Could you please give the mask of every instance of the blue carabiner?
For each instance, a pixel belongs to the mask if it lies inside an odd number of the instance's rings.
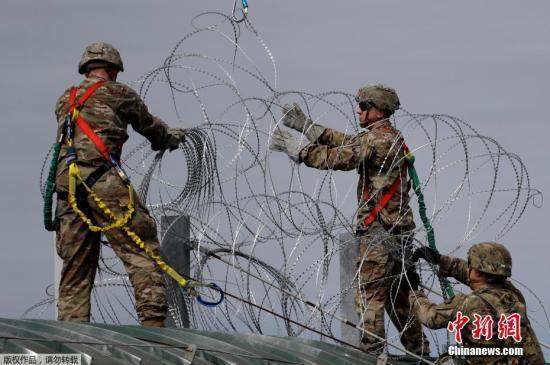
[[[234,2],[232,14],[232,20],[237,23],[241,23],[242,22],[247,18],[248,12],[248,4],[247,0],[241,0],[242,10],[242,18],[238,19],[235,14],[236,14],[237,0],[234,0]]]
[[[224,298],[224,293],[221,288],[214,283],[210,283],[207,287],[214,290],[218,292],[220,296],[218,300],[216,301],[207,301],[203,299],[199,294],[197,297],[197,302],[202,305],[208,307],[213,307],[217,306],[223,302]]]

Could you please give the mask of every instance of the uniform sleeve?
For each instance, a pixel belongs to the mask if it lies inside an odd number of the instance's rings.
[[[134,130],[148,139],[151,143],[151,147],[154,151],[165,149],[172,137],[169,131],[168,125],[158,118],[150,114],[146,105],[135,91],[125,85],[124,94],[119,108],[119,112],[126,121],[131,124]]]
[[[446,328],[449,322],[452,321],[456,309],[461,306],[464,300],[465,296],[459,293],[444,303],[438,304],[431,302],[423,291],[411,291],[409,295],[409,301],[414,314],[421,323],[431,329],[437,329]]]
[[[439,275],[446,277],[452,277],[456,279],[462,283],[468,285],[467,261],[461,259],[448,256],[442,255],[440,259],[439,266]]]
[[[60,96],[57,101],[56,103],[54,112],[56,116],[56,120],[57,118],[59,121],[62,111],[63,107],[66,103],[66,99],[65,94],[61,96]]]
[[[363,163],[369,159],[372,153],[372,149],[366,138],[353,138],[346,144],[335,147],[331,147],[327,145],[315,144],[311,144],[305,147],[300,153],[300,160],[309,167],[324,170],[338,170],[347,171],[357,169],[361,163]]]
[[[518,298],[521,303],[526,304],[526,301],[521,291],[516,287],[515,287],[509,279],[507,279],[504,284],[504,287],[514,292]]]
[[[353,138],[353,135],[346,134],[330,128],[326,128],[325,130],[317,140],[316,142],[321,145],[325,145],[329,147],[338,147],[349,144]]]
[[[56,122],[58,123],[58,127],[57,131],[56,140],[58,140],[63,130],[64,126],[64,120],[66,115],[63,114],[68,113],[68,105],[67,107],[68,99],[68,94],[71,89],[67,89],[63,95],[59,97],[56,103],[55,110],[54,112],[56,117]]]

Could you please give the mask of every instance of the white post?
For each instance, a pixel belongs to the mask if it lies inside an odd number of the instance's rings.
[[[340,289],[345,290],[351,288],[357,269],[356,264],[359,254],[359,243],[354,235],[348,233],[339,235],[340,247]],[[359,316],[356,310],[355,297],[355,290],[351,289],[341,299],[341,303],[340,310],[341,316],[353,323],[359,324]],[[359,347],[360,337],[360,333],[357,329],[341,323],[341,336],[342,340]]]
[[[166,262],[182,275],[186,276],[190,276],[190,253],[191,249],[190,242],[190,224],[188,216],[161,216],[161,229],[163,239],[161,243],[161,249],[162,255]],[[169,307],[169,312],[165,324],[166,327],[176,327],[181,326],[185,328],[189,328],[190,319],[188,309],[181,291],[177,283],[167,277],[166,281],[167,299]],[[173,315],[180,317],[181,322],[177,323]]]
[[[56,248],[56,235],[54,232],[53,236],[54,240],[53,250],[54,256],[54,320],[57,320],[58,316],[58,309],[57,305],[59,296],[59,286],[63,264],[63,260],[58,256]]]

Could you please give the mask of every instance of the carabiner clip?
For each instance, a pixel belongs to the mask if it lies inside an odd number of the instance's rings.
[[[234,0],[234,2],[232,14],[232,20],[237,23],[241,23],[242,22],[247,18],[248,12],[248,4],[247,0],[241,0],[242,7],[241,12],[242,12],[242,16],[239,20],[236,16],[237,6],[237,0]]]
[[[220,296],[218,300],[216,301],[207,301],[202,298],[201,295],[197,295],[196,299],[198,303],[204,306],[209,307],[213,307],[217,306],[223,302],[224,298],[224,293],[221,288],[214,283],[209,284],[205,286],[207,287],[218,292]]]

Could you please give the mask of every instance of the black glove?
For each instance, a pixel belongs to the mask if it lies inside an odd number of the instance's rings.
[[[170,128],[168,132],[169,136],[169,137],[165,146],[165,149],[172,151],[178,148],[180,144],[184,142],[185,140],[185,130],[180,128]]]
[[[415,270],[411,270],[407,272],[407,278],[408,280],[412,290],[419,290],[420,282],[420,278],[418,274]]]
[[[418,249],[413,253],[412,258],[412,262],[416,262],[421,258],[430,263],[435,265],[439,264],[439,263],[441,256],[436,250],[428,246],[425,246]]]

